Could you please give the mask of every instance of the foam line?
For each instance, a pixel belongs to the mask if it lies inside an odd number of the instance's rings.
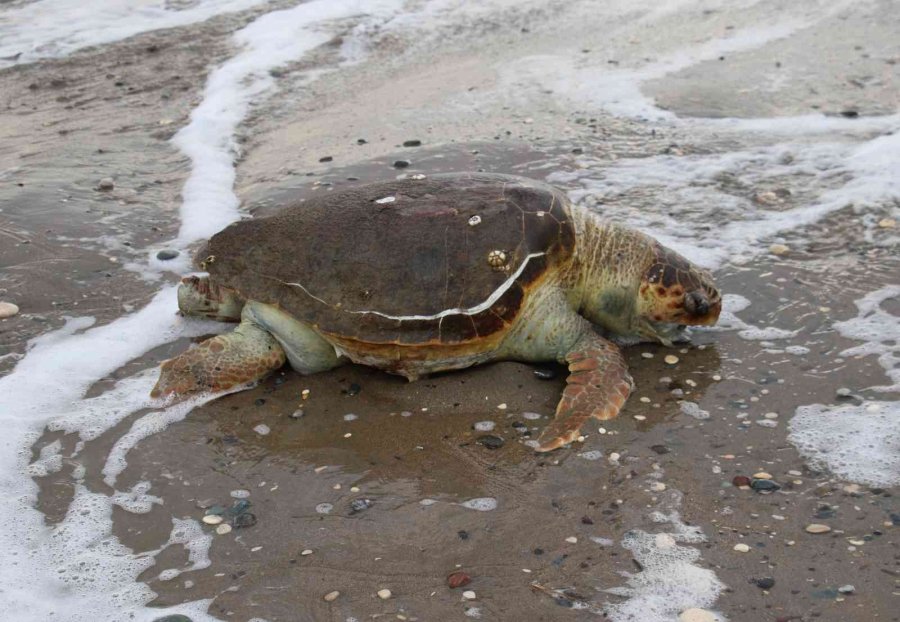
[[[0,12],[0,67],[31,62],[46,57],[62,57],[84,48],[118,41],[147,31],[183,26],[207,20],[216,15],[244,10],[262,4],[269,0],[201,0],[184,9],[172,8],[167,0],[105,0],[101,3],[93,3],[82,0],[39,0]]]

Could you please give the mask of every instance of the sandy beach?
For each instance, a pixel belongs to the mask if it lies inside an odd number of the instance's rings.
[[[103,620],[125,621],[610,620],[614,622],[864,622],[900,620],[900,174],[900,18],[891,2],[644,2],[280,1],[111,2],[102,10],[63,0],[0,1],[0,299],[19,308],[0,323],[0,496],[0,605],[15,622]],[[617,420],[588,424],[583,442],[543,455],[528,446],[551,419],[566,379],[563,367],[504,362],[413,382],[352,364],[305,378],[286,367],[251,390],[171,405],[149,399],[159,363],[227,325],[178,317],[173,288],[202,240],[235,219],[269,215],[290,202],[397,176],[453,171],[507,172],[553,183],[602,216],[640,229],[713,271],[726,300],[718,327],[692,330],[690,344],[625,347],[636,389]],[[453,572],[471,579],[463,588],[447,585]]]

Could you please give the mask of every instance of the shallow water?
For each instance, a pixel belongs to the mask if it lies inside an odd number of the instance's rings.
[[[151,619],[176,610],[199,620],[347,620],[386,615],[418,618],[673,620],[691,606],[714,610],[721,619],[892,619],[895,570],[897,385],[899,141],[896,16],[887,3],[695,3],[331,2],[126,3],[100,12],[56,0],[37,0],[0,8],[1,57],[0,84],[6,106],[0,118],[0,298],[20,304],[21,315],[0,322],[3,517],[1,602],[20,620]],[[633,345],[626,351],[638,388],[618,420],[591,426],[584,443],[546,457],[527,446],[552,414],[563,380],[539,381],[528,366],[508,362],[412,383],[354,366],[307,378],[285,371],[248,392],[172,406],[148,400],[156,363],[222,326],[175,317],[173,285],[196,241],[240,216],[269,213],[285,201],[401,174],[476,169],[521,174],[559,184],[578,202],[650,233],[715,271],[728,300],[719,328],[696,332],[674,367],[663,362],[666,348]],[[216,504],[242,516],[252,513],[256,523],[219,534],[201,519]],[[730,479],[767,470],[783,488],[770,495],[736,489]],[[461,567],[472,576],[473,601],[446,587],[446,575]],[[816,537],[803,531],[810,522],[830,524],[832,533]],[[476,442],[486,432],[505,440],[495,451]],[[162,247],[181,251],[174,262],[154,258]],[[767,592],[749,582],[762,576],[776,578]],[[390,165],[400,158],[413,162],[401,173]],[[835,591],[851,582],[852,597]]]

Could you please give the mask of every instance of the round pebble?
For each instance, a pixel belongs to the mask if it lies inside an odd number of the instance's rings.
[[[775,580],[769,576],[764,578],[757,579],[753,582],[761,589],[767,590],[771,589],[775,584]]]
[[[777,256],[785,255],[790,251],[789,247],[783,244],[778,244],[776,243],[769,246],[769,252]]]
[[[291,419],[298,419],[302,418],[305,414],[305,413],[302,409],[298,409],[289,415]]]
[[[114,182],[112,178],[104,178],[99,181],[97,186],[97,190],[104,191],[109,191],[113,190],[115,186]]]
[[[475,592],[471,590],[466,590],[468,591],[463,592],[463,597],[468,600],[473,600],[477,598],[476,594]]]
[[[753,478],[760,479],[769,480],[773,479],[772,475],[766,472],[758,472],[753,475]]]
[[[468,585],[471,581],[471,577],[466,573],[462,571],[458,571],[450,574],[447,578],[448,586],[452,589]]]
[[[392,597],[392,592],[388,589],[382,589],[377,592],[378,597],[383,600],[386,600]]]
[[[410,166],[411,162],[408,160],[396,160],[393,164],[394,168],[406,168]]]
[[[172,249],[164,249],[159,251],[156,255],[157,259],[162,261],[166,261],[174,259],[180,255],[179,251]]]
[[[831,528],[827,525],[821,524],[809,524],[805,529],[806,532],[813,534],[821,534],[830,532]]]
[[[230,492],[230,497],[237,499],[244,499],[250,497],[250,491],[243,489],[237,489]]]
[[[670,365],[674,365],[678,363],[679,362],[679,358],[677,356],[673,355],[669,354],[671,355],[666,355],[664,359],[665,363],[669,364]]]
[[[232,526],[226,523],[222,523],[217,526],[215,531],[219,535],[226,535],[232,531]]]
[[[329,503],[319,503],[315,508],[315,512],[322,514],[329,514],[333,509],[333,505]]]
[[[245,512],[236,516],[232,519],[232,523],[235,528],[248,528],[253,526],[257,523],[257,519],[255,515],[249,512]]]
[[[738,475],[733,478],[732,483],[734,486],[739,487],[745,486],[749,487],[751,483],[751,479],[746,476]]]
[[[305,549],[301,552],[301,556],[306,556],[311,555],[313,554],[313,550],[309,549]]]
[[[481,445],[488,449],[493,450],[498,449],[504,445],[504,440],[498,436],[492,435],[484,435],[475,440],[476,442]]]
[[[14,316],[19,313],[19,307],[12,303],[4,302],[0,302],[0,319],[6,319]]]
[[[838,588],[838,592],[844,594],[850,594],[855,592],[855,587],[852,585],[848,584],[842,586]]]
[[[660,492],[665,491],[667,487],[665,483],[659,482],[655,482],[651,484],[650,489],[655,492]]]
[[[565,540],[568,543],[574,544],[578,542],[578,541],[577,537],[573,536],[572,536],[565,538]]]
[[[494,430],[495,426],[495,422],[491,421],[481,421],[474,424],[473,427],[476,431],[485,432],[490,432]]]
[[[203,517],[202,520],[205,524],[212,525],[217,525],[223,522],[223,519],[220,515],[210,514]]]
[[[263,424],[259,424],[252,429],[258,434],[264,436],[269,434],[271,430],[267,425]]]
[[[332,602],[337,599],[340,595],[339,591],[335,590],[328,593],[324,595],[323,599],[327,602]]]
[[[733,548],[733,550],[738,552],[745,553],[750,552],[750,546],[744,543],[737,543]]]
[[[175,614],[173,615],[169,615],[153,619],[153,622],[192,622],[192,619],[187,616],[179,614]]]
[[[719,618],[713,613],[707,610],[696,608],[690,608],[683,611],[678,617],[679,622],[719,622]]]

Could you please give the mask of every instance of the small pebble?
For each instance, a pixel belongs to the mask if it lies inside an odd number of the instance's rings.
[[[187,616],[179,614],[175,614],[173,615],[169,615],[153,619],[153,622],[192,622],[192,619]]]
[[[805,529],[806,532],[813,534],[821,534],[830,532],[832,530],[829,526],[822,524],[809,524]]]
[[[0,319],[6,319],[14,316],[19,313],[19,307],[12,303],[4,302],[0,302]]]
[[[251,527],[257,523],[257,519],[255,515],[248,512],[239,514],[232,519],[232,525],[236,528],[246,528]]]
[[[309,549],[305,549],[301,552],[301,556],[306,556],[311,555],[313,554],[313,550]]]
[[[202,520],[205,524],[212,525],[217,525],[223,522],[224,519],[221,516],[213,514],[203,516]]]
[[[463,592],[462,597],[468,600],[474,600],[478,597],[477,596],[475,592],[470,590],[466,590],[468,591]]]
[[[333,505],[329,503],[319,503],[315,508],[315,512],[322,514],[329,514],[333,509]]]
[[[768,473],[764,472],[758,472],[753,475],[753,478],[760,479],[770,480],[772,479],[772,475]]]
[[[158,252],[156,256],[158,260],[165,261],[172,260],[179,256],[179,251],[171,249],[163,249]]]
[[[746,476],[738,475],[733,478],[732,483],[734,486],[739,487],[745,486],[749,487],[751,483],[751,479]]]
[[[321,163],[324,163],[333,161],[333,156],[322,156],[324,157],[320,157],[318,161]]]
[[[259,424],[252,429],[258,434],[264,436],[269,434],[271,430],[267,425],[263,424]]]
[[[506,403],[502,403],[497,405],[497,408],[501,410],[506,410],[508,407]]]
[[[753,582],[761,589],[767,590],[771,589],[775,584],[775,579],[768,577],[757,579]]]
[[[651,484],[650,489],[655,492],[660,492],[665,491],[667,487],[665,483],[659,482],[655,482]]]
[[[769,246],[769,252],[777,256],[785,255],[790,251],[789,247],[783,244],[778,244],[776,243]]]
[[[466,573],[462,571],[457,571],[450,574],[447,578],[448,586],[452,589],[468,585],[471,581],[471,577]]]
[[[572,544],[576,544],[578,541],[577,537],[573,536],[572,536],[565,538],[565,542]]]
[[[677,364],[679,362],[679,358],[677,356],[673,355],[670,354],[665,356],[664,360],[666,364],[673,365]]]
[[[403,142],[403,146],[406,147],[417,147],[422,145],[421,140],[415,139],[410,139],[412,140],[407,140]]]
[[[362,512],[368,509],[373,505],[373,500],[366,498],[354,499],[350,504],[350,510],[351,514],[354,514]]]
[[[298,419],[302,418],[305,414],[305,412],[301,409],[297,409],[288,416],[292,419]]]
[[[649,448],[659,455],[663,455],[669,453],[670,449],[665,445],[657,444],[659,445],[654,445]]]
[[[482,432],[490,432],[494,430],[495,426],[495,422],[491,421],[481,421],[474,424],[473,427],[474,430]]]
[[[232,526],[226,523],[222,523],[217,526],[215,531],[219,535],[226,535],[232,531]]]
[[[719,622],[720,620],[715,614],[707,610],[696,608],[689,608],[680,613],[677,620],[680,622]]]
[[[844,594],[851,594],[855,592],[855,587],[852,585],[848,584],[842,586],[838,588],[838,592]]]
[[[392,597],[392,592],[388,589],[382,589],[377,592],[378,597],[383,600],[386,600]]]
[[[735,545],[734,544],[733,550],[738,552],[745,553],[749,552],[750,548],[747,544],[743,543],[739,543]]]
[[[504,445],[504,440],[498,436],[492,435],[484,435],[476,438],[476,443],[481,445],[488,449],[493,450],[498,449]]]
[[[393,167],[396,168],[400,169],[409,167],[412,163],[408,160],[397,160],[393,163]]]
[[[752,479],[750,485],[753,490],[763,493],[770,493],[778,490],[782,487],[770,479]]]
[[[328,593],[323,597],[326,602],[332,602],[337,599],[340,595],[340,592],[335,590]]]
[[[96,189],[100,191],[104,191],[104,192],[113,190],[115,186],[114,182],[112,178],[102,178],[98,183]]]
[[[885,218],[878,221],[878,226],[882,228],[895,228],[897,225],[897,221],[892,218]]]
[[[837,396],[842,397],[848,397],[852,396],[852,392],[851,389],[844,387],[837,389],[836,394]]]

